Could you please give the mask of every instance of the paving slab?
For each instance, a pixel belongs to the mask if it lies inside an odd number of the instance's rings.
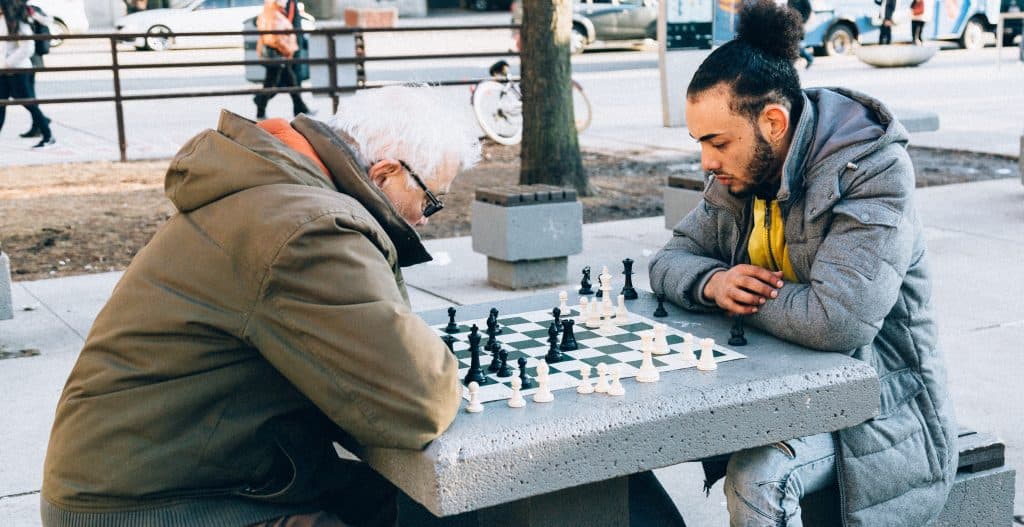
[[[46,306],[58,317],[82,338],[86,337],[96,316],[109,297],[114,287],[121,276],[121,272],[104,273],[74,276],[59,280],[42,280],[21,283],[28,292],[42,304]]]
[[[42,526],[39,511],[39,497],[38,493],[19,496],[0,498],[0,527],[37,527]]]

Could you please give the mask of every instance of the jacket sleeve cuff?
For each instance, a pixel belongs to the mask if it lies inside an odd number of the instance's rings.
[[[696,287],[691,293],[694,303],[711,308],[718,308],[717,304],[713,301],[706,298],[703,293],[707,283],[714,274],[720,271],[725,271],[728,269],[724,267],[716,267],[707,272],[696,281]]]

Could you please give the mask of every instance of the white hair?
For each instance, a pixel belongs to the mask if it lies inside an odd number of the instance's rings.
[[[473,123],[441,96],[437,89],[426,85],[405,85],[362,90],[343,100],[338,112],[327,123],[333,130],[346,132],[358,145],[360,161],[366,166],[383,159],[403,160],[425,180],[436,179],[438,169],[445,163],[457,163],[458,171],[472,167],[480,159],[480,146]],[[409,178],[408,185],[416,184]]]

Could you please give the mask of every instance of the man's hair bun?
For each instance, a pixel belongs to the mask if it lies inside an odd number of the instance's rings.
[[[798,48],[803,36],[802,24],[799,14],[785,5],[778,5],[772,0],[757,0],[745,4],[740,10],[735,39],[759,50],[768,55],[793,61],[798,58]]]

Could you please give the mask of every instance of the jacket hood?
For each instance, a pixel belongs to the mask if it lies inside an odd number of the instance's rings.
[[[882,102],[862,93],[842,88],[813,88],[804,90],[804,107],[796,127],[783,169],[783,179],[778,196],[779,201],[788,200],[793,194],[797,194],[804,183],[803,179],[808,174],[833,172],[829,165],[835,165],[837,170],[893,143],[907,144],[908,136],[905,129]]]
[[[179,151],[171,162],[165,178],[165,193],[180,213],[186,213],[240,191],[265,185],[280,184],[304,185],[342,192],[358,200],[371,214],[387,234],[398,251],[398,264],[404,267],[432,260],[414,228],[401,218],[385,195],[369,181],[364,168],[357,163],[351,148],[324,123],[302,116],[292,121],[292,126],[307,139],[331,174],[332,181],[328,181],[313,160],[293,149],[284,146],[282,142],[249,120],[225,110],[221,112],[217,130],[205,130],[188,141]]]

